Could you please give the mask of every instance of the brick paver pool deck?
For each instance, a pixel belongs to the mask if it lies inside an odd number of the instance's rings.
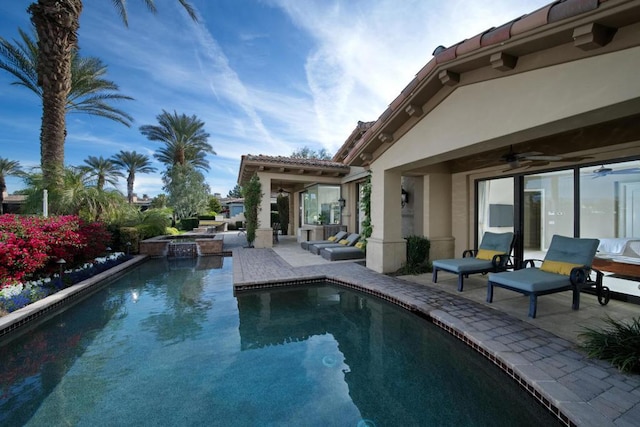
[[[494,362],[534,395],[568,425],[603,427],[608,426],[640,426],[640,375],[624,375],[606,362],[587,358],[573,341],[536,326],[535,320],[528,322],[466,298],[461,294],[455,294],[406,279],[379,274],[353,262],[329,262],[303,250],[293,241],[284,239],[273,249],[244,248],[245,240],[230,232],[225,237],[225,248],[230,248],[233,254],[234,286],[237,292],[310,279],[327,278],[391,301],[404,307],[425,314],[437,324],[461,339]]]

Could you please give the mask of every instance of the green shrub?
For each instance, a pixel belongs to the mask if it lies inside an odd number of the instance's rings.
[[[139,250],[140,234],[137,228],[133,227],[120,227],[119,232],[119,241],[117,247],[118,251],[133,253],[138,253]],[[130,246],[126,245],[131,242]]]
[[[426,237],[413,235],[406,238],[407,242],[407,261],[405,265],[395,273],[399,275],[414,274],[420,274],[428,272],[432,270],[432,266],[429,260],[430,242]]]
[[[178,226],[179,230],[190,231],[197,227],[199,222],[198,218],[184,218],[179,221]]]
[[[178,229],[174,227],[166,227],[165,232],[166,235],[179,235],[180,233]]]
[[[628,323],[617,321],[608,316],[605,321],[610,327],[599,330],[591,328],[587,328],[578,336],[585,340],[580,346],[586,351],[589,357],[606,360],[623,372],[640,374],[640,317],[633,319]]]

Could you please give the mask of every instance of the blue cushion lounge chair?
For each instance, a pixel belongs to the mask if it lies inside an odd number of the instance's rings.
[[[568,290],[573,290],[572,309],[579,310],[580,289],[588,284],[589,276],[592,262],[599,244],[599,239],[573,238],[558,235],[554,235],[542,265],[538,268],[534,266],[534,260],[525,260],[523,266],[528,267],[519,270],[489,274],[487,293],[487,302],[491,303],[493,299],[493,288],[496,286],[515,291],[530,296],[528,317],[536,318],[537,302],[537,296]]]
[[[345,238],[341,240],[337,243],[321,243],[309,245],[309,251],[314,254],[319,255],[322,248],[335,247],[354,246],[360,238],[359,234],[355,233],[351,233]]]
[[[362,242],[357,242],[354,246],[332,247],[325,247],[320,250],[320,255],[324,258],[331,261],[344,260],[354,260],[361,259],[365,258],[366,254],[362,247],[363,247]]]
[[[509,258],[513,247],[514,233],[512,232],[501,233],[485,232],[479,246],[478,250],[464,250],[462,258],[438,260],[432,262],[433,268],[432,279],[433,283],[437,283],[437,274],[439,270],[450,272],[458,275],[458,284],[457,291],[463,292],[463,279],[471,274],[482,273],[505,271],[510,265]]]
[[[333,240],[325,240],[305,241],[301,242],[301,247],[306,250],[310,249],[309,248],[309,245],[323,243],[336,243],[340,240],[345,238],[348,234],[346,231],[339,231],[333,236],[332,237],[336,238]]]

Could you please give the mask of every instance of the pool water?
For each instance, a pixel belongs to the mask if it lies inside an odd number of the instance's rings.
[[[534,426],[559,424],[557,420],[494,365],[445,332],[425,320],[381,300],[338,287],[320,285],[232,295],[232,258],[221,258],[207,266],[199,259],[150,260],[84,301],[0,347],[0,425],[96,425],[345,426],[416,426],[437,425]]]

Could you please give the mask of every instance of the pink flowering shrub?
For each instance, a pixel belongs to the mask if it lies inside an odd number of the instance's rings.
[[[56,261],[62,258],[66,261],[66,269],[92,260],[104,253],[111,237],[102,223],[87,223],[76,216],[60,216],[47,218],[31,216],[0,215],[0,288],[5,285],[51,274],[57,270]]]

